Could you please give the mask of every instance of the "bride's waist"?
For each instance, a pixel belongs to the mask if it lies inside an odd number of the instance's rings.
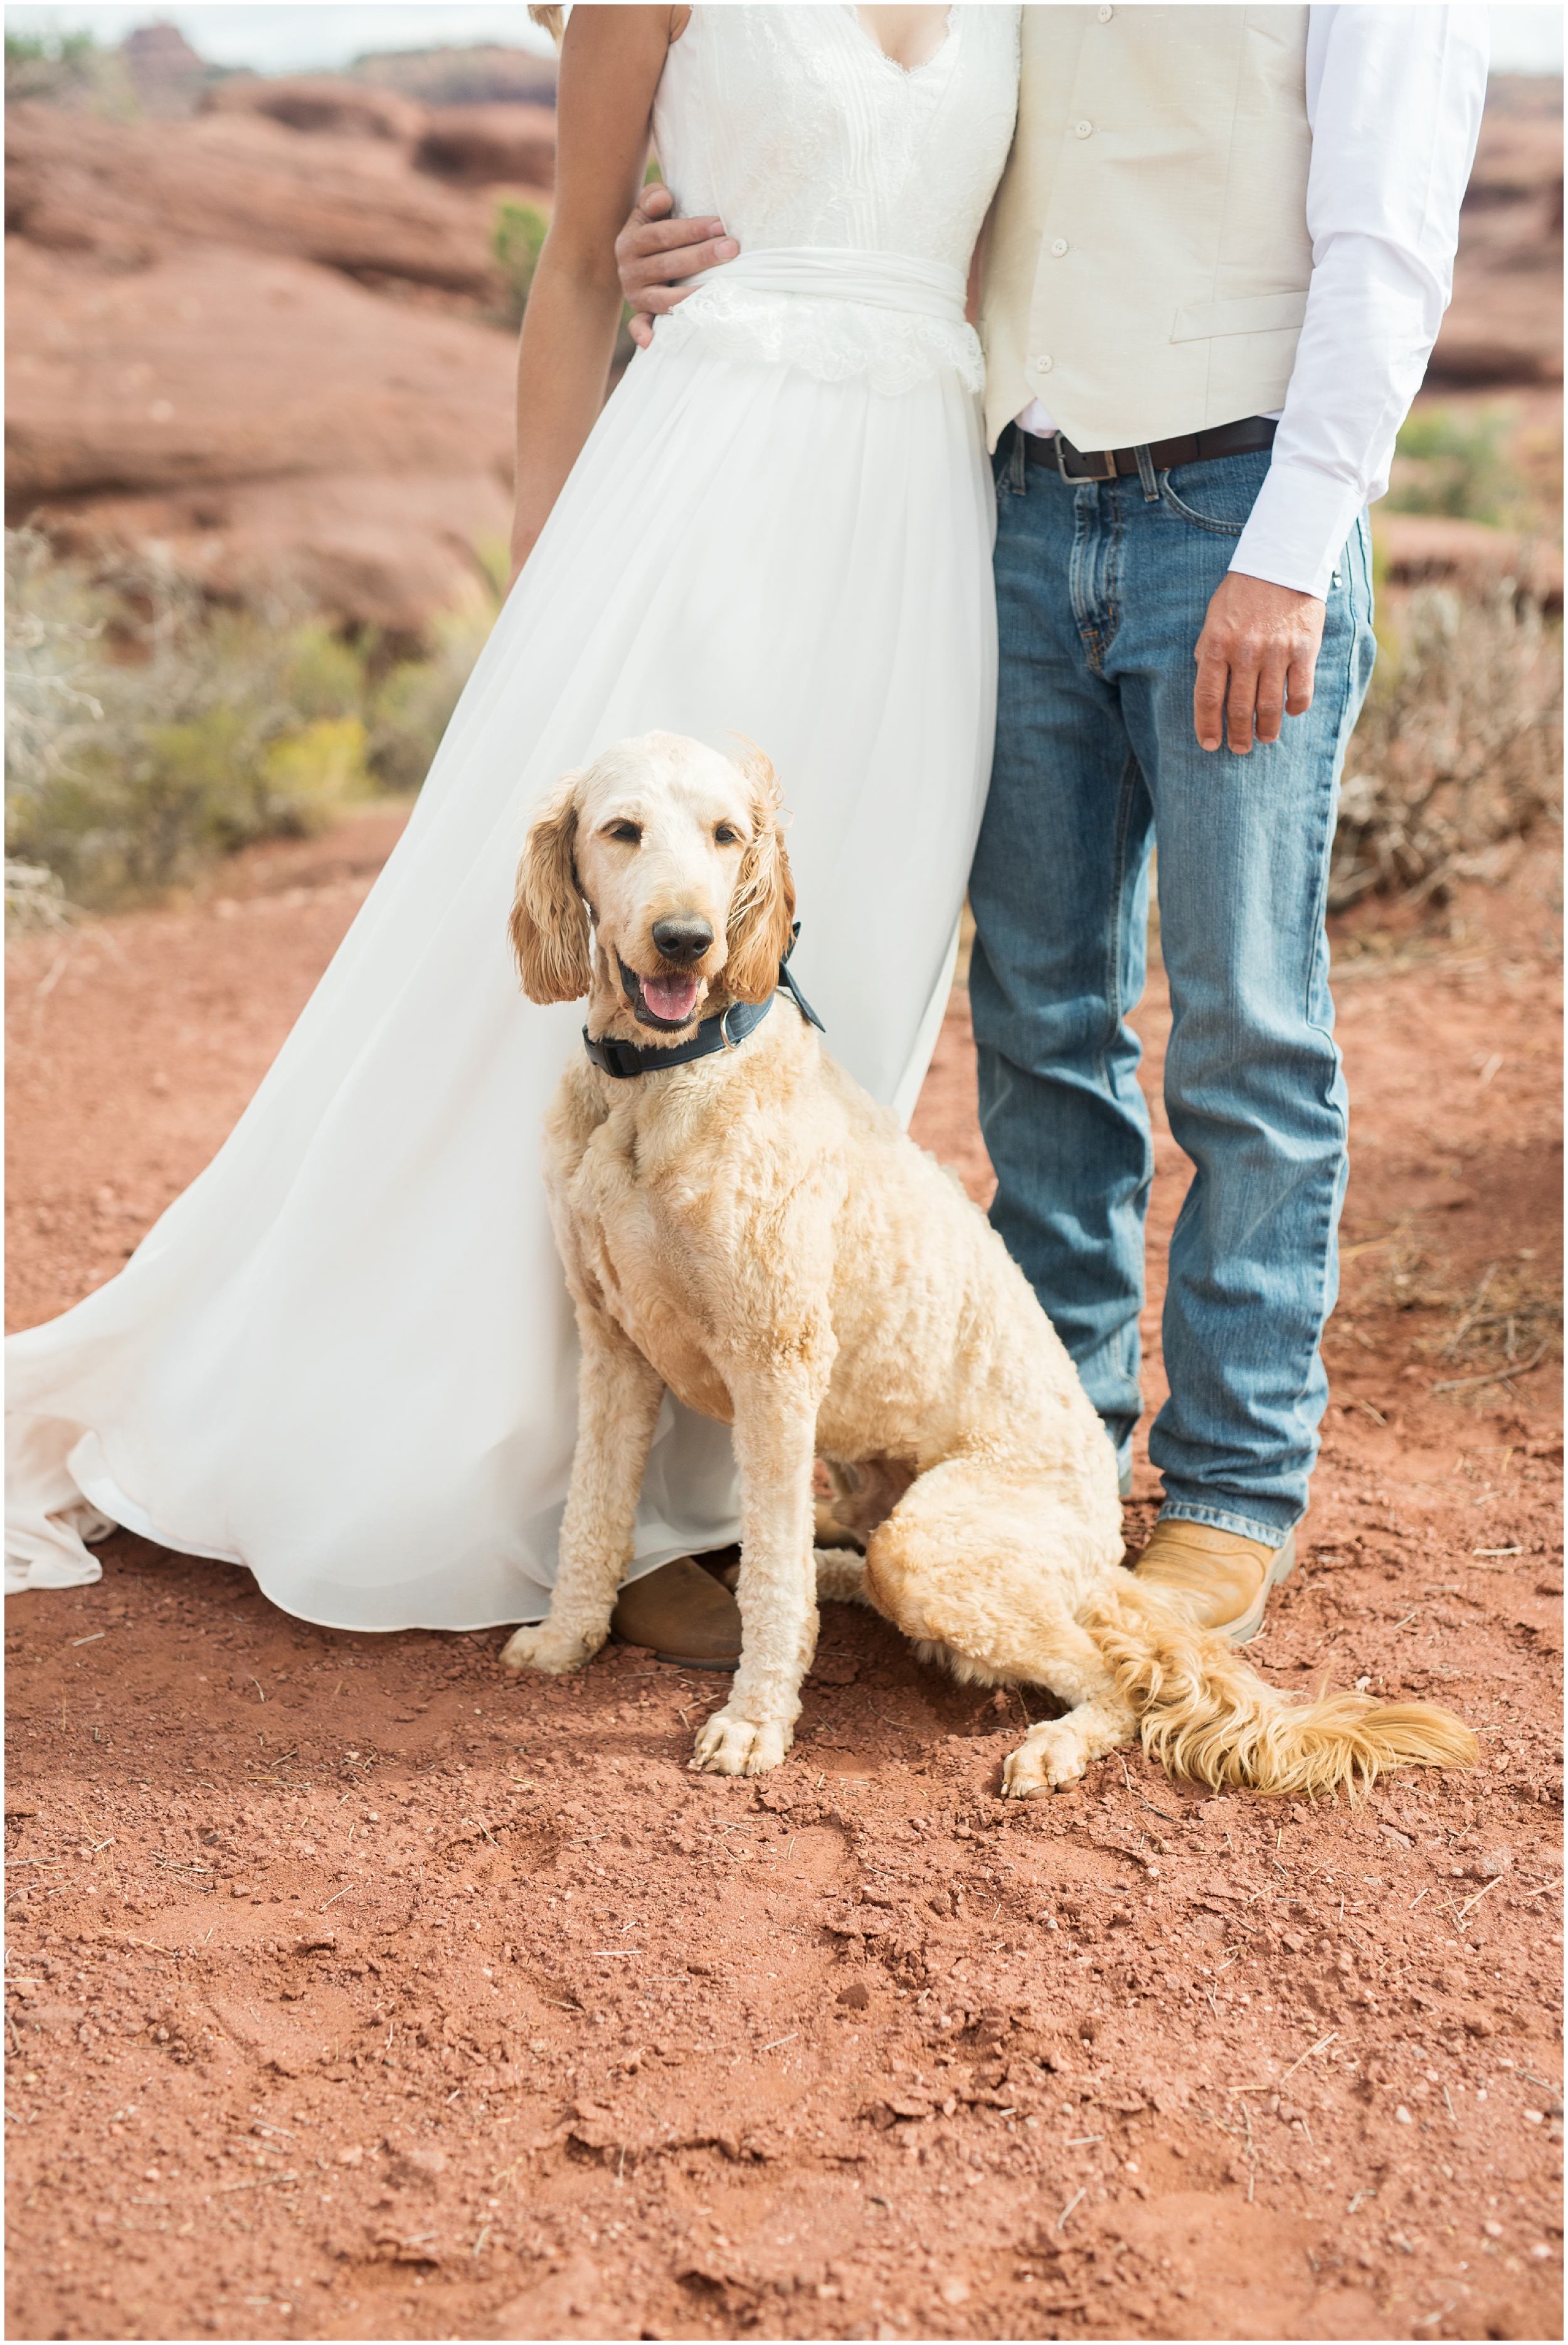
[[[713,356],[790,366],[824,381],[862,380],[874,391],[898,393],[943,374],[955,375],[972,391],[981,388],[984,371],[977,338],[964,318],[965,281],[959,269],[943,262],[857,248],[779,248],[754,249],[691,281],[686,299],[655,325],[655,350],[695,344]]]
[[[729,295],[782,296],[905,312],[955,326],[964,325],[965,279],[956,266],[923,258],[857,248],[776,247],[745,249],[735,259],[689,280],[694,289],[725,289]]]

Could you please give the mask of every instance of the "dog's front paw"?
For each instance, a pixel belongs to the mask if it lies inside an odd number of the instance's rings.
[[[712,1715],[697,1737],[691,1764],[695,1769],[727,1774],[756,1774],[772,1769],[783,1761],[793,1739],[792,1731],[779,1724],[758,1724],[730,1713],[727,1707]]]
[[[1003,1772],[1003,1796],[1021,1800],[1062,1789],[1080,1779],[1085,1771],[1085,1757],[1079,1737],[1074,1731],[1064,1734],[1049,1726],[1036,1730],[1005,1762]]]
[[[529,1670],[552,1674],[566,1674],[583,1667],[597,1649],[596,1644],[579,1636],[565,1635],[549,1621],[517,1630],[500,1655],[503,1666],[515,1672]]]

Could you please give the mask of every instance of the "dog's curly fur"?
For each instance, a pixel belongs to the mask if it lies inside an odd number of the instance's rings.
[[[1193,1629],[1180,1601],[1125,1573],[1114,1454],[1064,1347],[1000,1240],[958,1185],[848,1078],[784,999],[738,1048],[629,1081],[613,1081],[583,1058],[568,1069],[546,1122],[546,1184],[582,1341],[579,1435],[551,1617],[505,1649],[511,1667],[570,1670],[599,1649],[631,1553],[633,1512],[663,1390],[732,1426],[743,1480],[742,1659],[731,1698],[697,1735],[694,1764],[721,1772],[760,1772],[787,1751],[817,1633],[817,1597],[866,1599],[963,1680],[1047,1686],[1067,1714],[1034,1727],[1006,1763],[1005,1792],[1017,1798],[1062,1785],[1134,1733],[1173,1772],[1275,1792],[1355,1792],[1389,1766],[1469,1762],[1475,1740],[1457,1719],[1422,1703],[1390,1707],[1348,1692],[1298,1707],[1268,1688],[1224,1640]],[[589,1030],[647,1042],[624,979],[665,976],[652,929],[674,912],[710,929],[685,1034],[732,1000],[764,997],[789,931],[794,898],[772,770],[759,755],[742,769],[697,743],[659,734],[620,745],[563,784],[533,825],[521,868],[512,930],[527,991],[537,1001],[589,996]],[[828,1458],[839,1497],[829,1516],[866,1545],[814,1549],[813,1463]]]

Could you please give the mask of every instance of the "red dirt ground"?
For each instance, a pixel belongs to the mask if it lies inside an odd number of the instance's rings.
[[[16,1599],[8,1616],[10,2336],[33,2338],[1018,2337],[1538,2339],[1560,2334],[1560,1910],[1557,947],[1553,871],[1538,858],[1431,928],[1370,908],[1338,938],[1340,1026],[1356,1106],[1344,1300],[1327,1342],[1334,1391],[1302,1560],[1252,1655],[1271,1679],[1439,1694],[1478,1727],[1486,1755],[1475,1772],[1392,1781],[1356,1810],[1208,1797],[1124,1755],[1071,1795],[1013,1809],[996,1796],[1019,1702],[955,1689],[872,1617],[830,1606],[792,1758],[756,1784],[687,1773],[693,1722],[723,1689],[621,1648],[566,1684],[502,1680],[497,1635],[347,1637],[287,1619],[231,1569],[113,1538],[96,1587]],[[320,843],[257,851],[224,871],[215,899],[22,946],[11,957],[11,1322],[26,1325],[103,1281],[223,1136],[299,1009],[396,832],[384,812]],[[920,1109],[917,1133],[985,1194],[966,1008],[957,994]],[[1181,1197],[1184,1161],[1162,1129],[1152,1221],[1163,1243]],[[1167,1014],[1157,981],[1139,1019],[1156,1082]],[[1140,1457],[1130,1545],[1153,1519],[1154,1480]],[[1161,1392],[1153,1309],[1148,1399]]]

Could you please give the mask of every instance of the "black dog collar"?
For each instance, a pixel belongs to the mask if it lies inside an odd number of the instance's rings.
[[[759,1026],[777,999],[777,990],[761,1003],[733,1003],[723,1013],[700,1021],[695,1036],[673,1048],[638,1045],[612,1039],[594,1039],[583,1028],[583,1046],[591,1061],[615,1079],[626,1079],[676,1067],[736,1046]],[[826,1030],[804,996],[787,965],[799,933],[798,922],[792,930],[790,945],[779,965],[779,989],[788,993],[805,1020],[821,1032]]]

